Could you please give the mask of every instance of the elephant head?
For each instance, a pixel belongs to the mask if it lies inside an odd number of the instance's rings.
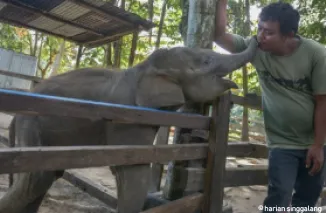
[[[161,49],[157,50],[150,55],[147,60],[137,66],[143,73],[138,85],[136,95],[136,103],[141,106],[161,108],[167,107],[180,106],[188,101],[197,102],[206,102],[212,100],[231,88],[238,88],[234,82],[223,78],[228,74],[241,67],[252,60],[255,55],[258,44],[255,37],[253,37],[247,49],[240,53],[234,54],[221,54],[209,49],[181,47],[176,47],[169,49]]]

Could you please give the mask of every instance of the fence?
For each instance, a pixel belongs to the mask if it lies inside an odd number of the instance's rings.
[[[267,157],[267,148],[258,144],[240,142],[228,143],[229,124],[231,103],[249,106],[255,109],[261,109],[260,100],[251,97],[245,98],[227,93],[214,101],[212,115],[208,116],[163,111],[151,109],[68,98],[58,97],[5,89],[0,89],[0,110],[7,113],[40,114],[55,116],[65,116],[81,118],[98,118],[105,119],[111,122],[146,124],[167,127],[172,126],[192,129],[207,130],[209,134],[207,143],[180,144],[147,146],[76,146],[54,147],[35,147],[0,149],[0,159],[2,163],[0,167],[0,173],[3,174],[44,170],[51,170],[105,166],[153,163],[162,165],[172,161],[206,160],[206,168],[183,168],[184,186],[183,191],[190,187],[194,193],[160,206],[149,209],[143,212],[149,213],[166,212],[194,212],[200,208],[206,213],[213,213],[222,212],[223,206],[223,189],[227,186],[262,185],[267,184],[267,169],[263,167],[225,168],[226,156],[247,157]],[[116,206],[116,198],[106,194],[104,190],[89,181],[70,173],[65,173],[64,177],[77,186],[85,188],[86,192],[100,199],[112,207]],[[34,77],[19,75],[0,70],[0,74],[8,75],[30,80],[36,83],[42,80]],[[157,170],[158,174],[163,171]]]

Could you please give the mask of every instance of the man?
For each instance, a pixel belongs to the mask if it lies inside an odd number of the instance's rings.
[[[312,40],[303,37],[297,34],[300,15],[290,4],[279,2],[270,4],[262,9],[259,18],[257,37],[259,48],[255,57],[251,62],[257,71],[262,91],[262,101],[267,143],[269,150],[269,175],[268,194],[264,201],[264,212],[271,212],[271,208],[265,207],[281,207],[285,209],[290,205],[297,207],[314,207],[322,190],[325,173],[324,164],[324,145],[326,129],[326,52],[324,46]],[[237,35],[226,33],[226,12],[227,0],[219,0],[217,4],[216,19],[216,31],[215,35],[216,43],[223,48],[233,53],[243,51],[247,46],[250,40]],[[293,190],[295,191],[292,197]]]

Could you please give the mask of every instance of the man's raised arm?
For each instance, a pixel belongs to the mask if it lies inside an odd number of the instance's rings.
[[[216,4],[215,34],[215,43],[224,49],[232,53],[241,51],[242,50],[246,48],[245,45],[246,47],[244,40],[245,39],[240,36],[231,34],[226,32],[227,18],[227,0],[218,0]]]

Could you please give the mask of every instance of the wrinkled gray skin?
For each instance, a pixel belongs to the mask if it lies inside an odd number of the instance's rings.
[[[231,88],[237,88],[236,84],[231,81],[222,79],[226,75],[246,64],[253,58],[257,47],[256,39],[254,37],[248,49],[241,53],[230,55],[219,54],[208,49],[192,49],[184,47],[177,47],[169,49],[159,49],[152,54],[143,62],[132,68],[123,71],[115,71],[103,69],[81,69],[53,77],[38,84],[31,92],[98,101],[163,109],[176,110],[188,101],[197,102],[203,102],[210,101]],[[16,115],[11,135],[15,137],[16,146],[56,146],[79,145],[152,145],[154,140],[158,127],[132,124],[114,124],[98,120],[93,120],[70,118],[27,115]],[[14,184],[0,201],[0,213],[36,213],[43,197],[56,179],[61,177],[63,171],[51,172],[47,171],[25,173],[15,176]],[[134,165],[132,166],[119,166],[111,169],[116,176],[118,195],[118,213],[137,213],[141,211],[147,194],[150,177],[150,165]]]

